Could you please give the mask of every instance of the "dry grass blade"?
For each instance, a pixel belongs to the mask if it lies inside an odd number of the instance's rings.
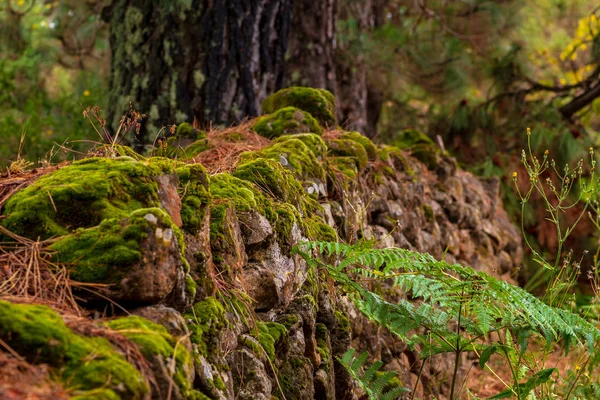
[[[252,131],[250,122],[245,122],[237,126],[220,130],[212,129],[208,132],[207,139],[212,147],[196,156],[191,161],[196,163],[200,163],[212,174],[232,171],[236,166],[242,153],[248,151],[258,151],[268,146],[272,142]]]
[[[52,261],[52,253],[48,247],[52,241],[35,241],[19,236],[0,226],[0,233],[11,238],[14,242],[0,243],[0,296],[22,298],[26,300],[43,300],[61,306],[58,308],[70,310],[81,316],[81,310],[72,294],[72,287],[67,268]]]

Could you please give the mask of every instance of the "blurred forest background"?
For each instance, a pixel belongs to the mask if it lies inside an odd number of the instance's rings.
[[[32,161],[56,162],[84,151],[101,138],[82,114],[85,107],[100,106],[109,131],[117,129],[120,119],[131,107],[147,116],[140,134],[130,144],[142,151],[158,137],[168,135],[167,126],[188,121],[203,129],[231,124],[260,113],[260,104],[265,96],[284,86],[301,85],[327,88],[337,96],[341,127],[363,132],[381,142],[396,143],[407,128],[423,132],[453,155],[463,167],[485,177],[500,176],[507,210],[517,216],[521,207],[513,189],[513,171],[520,171],[526,128],[532,127],[532,147],[541,155],[547,148],[560,166],[587,156],[589,149],[597,144],[600,127],[600,7],[588,0],[468,0],[458,1],[436,0],[249,0],[245,1],[151,0],[0,0],[0,166],[7,166],[19,156]],[[552,247],[540,223],[543,210],[526,212],[525,231],[543,246]]]

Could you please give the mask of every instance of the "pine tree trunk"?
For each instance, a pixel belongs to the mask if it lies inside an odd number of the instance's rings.
[[[116,128],[122,115],[128,110],[130,102],[137,111],[148,114],[138,141],[142,144],[151,143],[163,127],[169,124],[196,121],[200,127],[206,128],[210,125],[228,124],[259,113],[261,100],[282,86],[284,58],[291,15],[291,0],[193,0],[189,1],[115,0],[111,8],[105,11],[104,16],[111,24],[110,38],[112,54],[110,103],[108,112],[111,128]]]

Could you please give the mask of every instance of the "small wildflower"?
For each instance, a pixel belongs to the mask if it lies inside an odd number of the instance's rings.
[[[549,154],[549,150],[546,149],[544,153],[545,157],[546,156]]]
[[[518,178],[517,177],[517,172],[516,171],[512,173],[513,180],[514,179]]]
[[[531,134],[531,130],[528,126],[527,131],[527,135],[530,135]]]
[[[84,90],[82,94],[83,94],[84,97],[87,97],[91,95],[91,92],[90,91],[86,89],[87,90]]]

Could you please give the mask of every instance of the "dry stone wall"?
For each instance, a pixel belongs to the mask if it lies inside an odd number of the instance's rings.
[[[384,361],[386,369],[398,371],[401,384],[413,388],[421,364],[417,354],[362,317],[342,291],[290,251],[300,240],[354,241],[366,239],[381,247],[397,246],[427,252],[448,261],[467,264],[488,273],[507,277],[522,260],[520,237],[501,206],[498,180],[483,180],[457,168],[455,162],[420,133],[404,132],[399,147],[377,146],[358,133],[330,129],[335,123],[333,100],[327,92],[304,88],[286,91],[267,100],[272,114],[241,127],[210,136],[185,124],[149,158],[142,157],[123,147],[106,147],[96,156],[64,166],[16,192],[2,207],[2,226],[17,235],[42,242],[48,252],[41,255],[71,269],[71,277],[81,283],[100,285],[96,291],[74,290],[84,312],[109,314],[104,319],[74,323],[68,310],[28,304],[18,297],[0,299],[0,338],[31,364],[46,364],[78,398],[127,399],[353,399],[359,396],[351,378],[335,359],[352,346]],[[424,368],[415,398],[444,398],[452,359],[440,356]],[[235,153],[235,167],[219,173],[208,173],[200,161],[222,153]],[[238,151],[258,135],[269,138],[249,152]],[[403,295],[390,288],[372,288],[393,299]]]

